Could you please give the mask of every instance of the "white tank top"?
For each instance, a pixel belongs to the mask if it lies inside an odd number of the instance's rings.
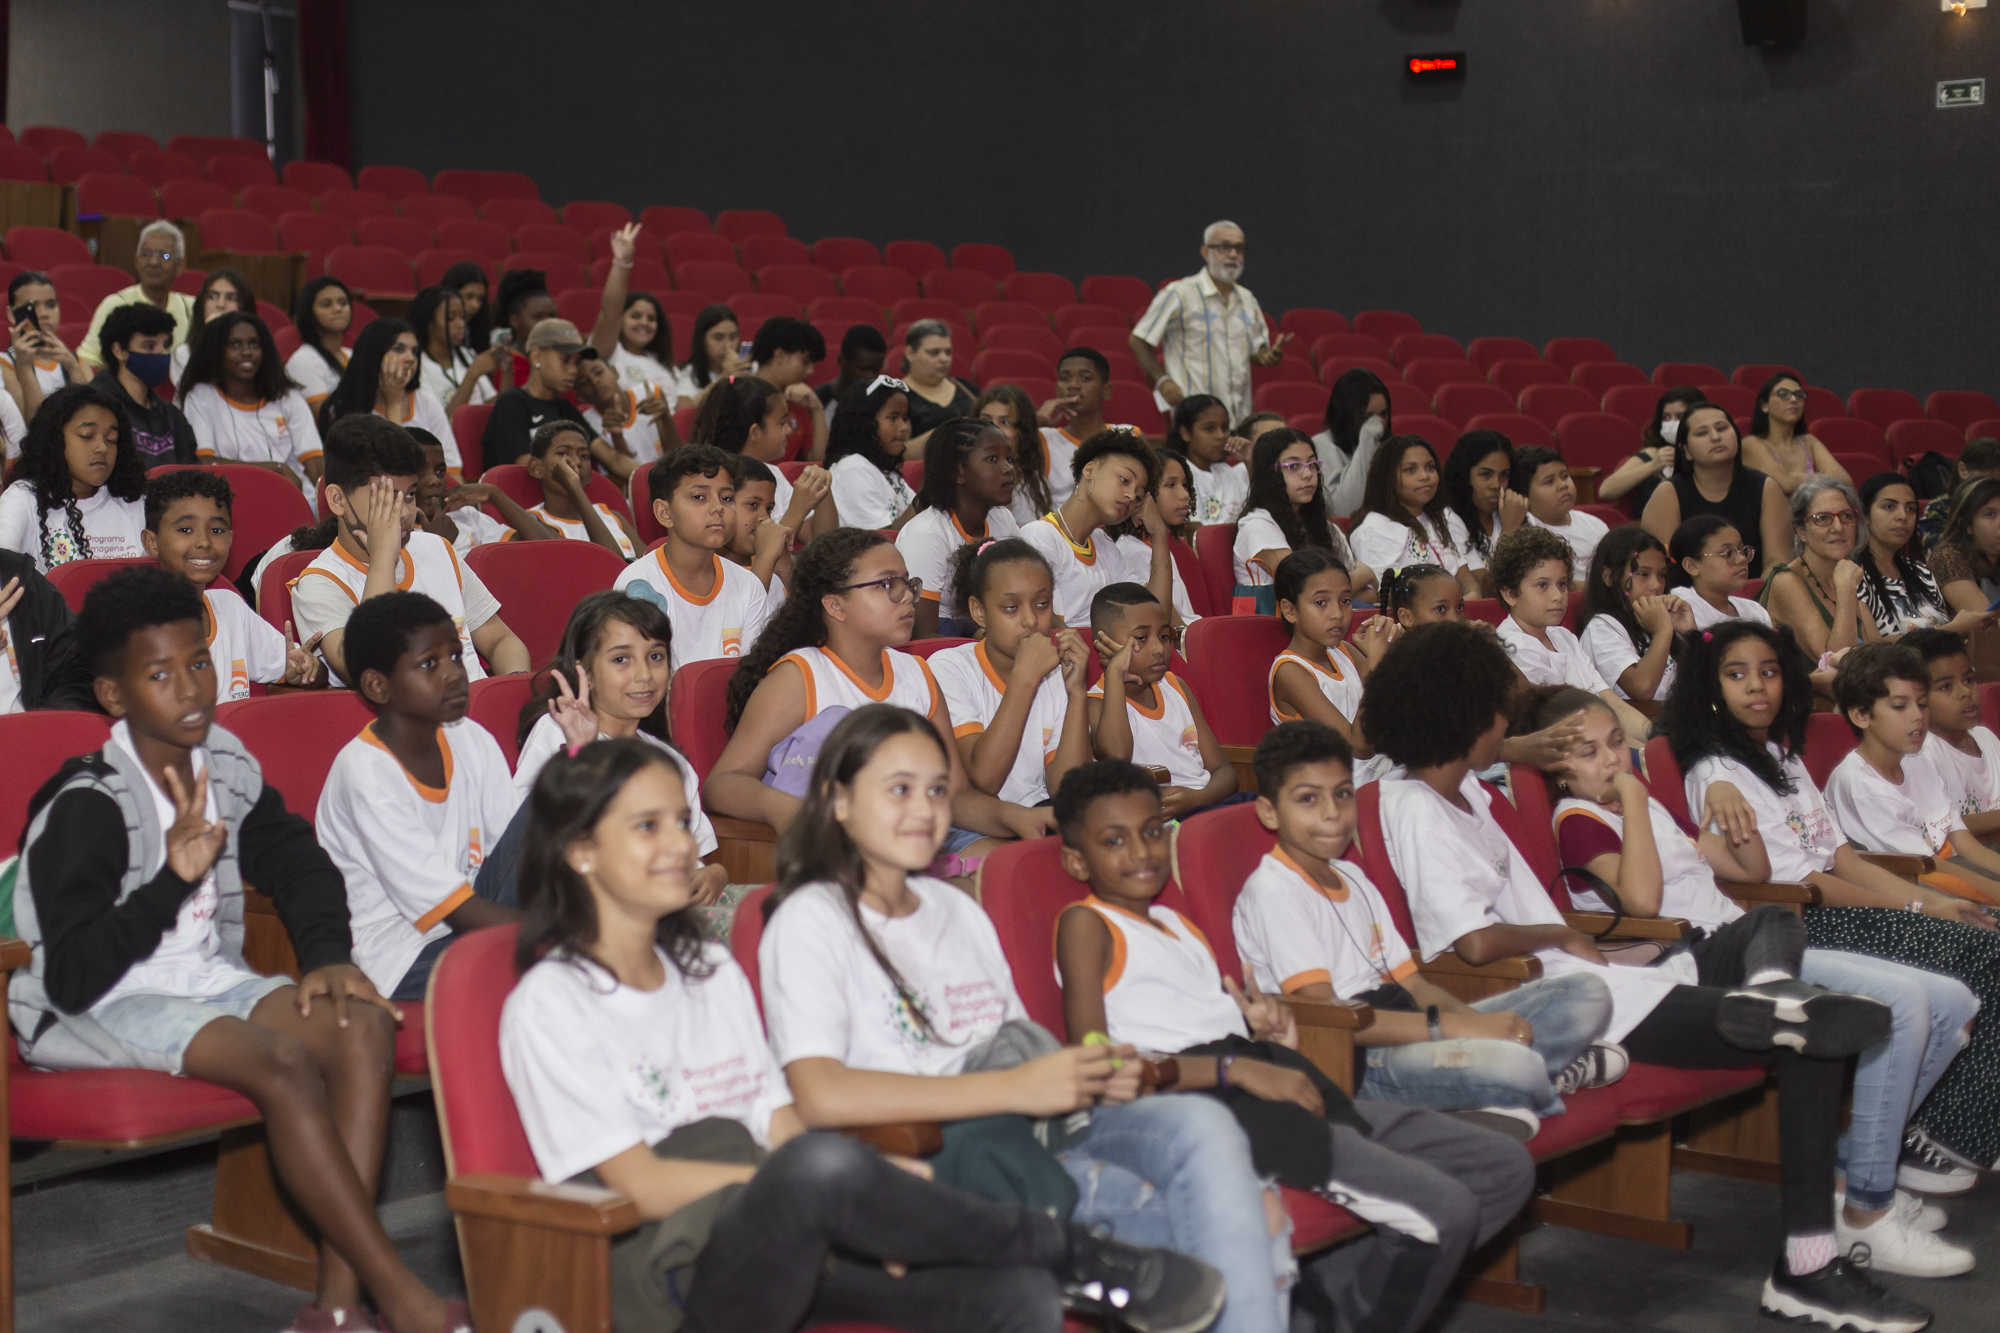
[[[1231,1035],[1248,1036],[1241,1012],[1223,987],[1214,952],[1201,931],[1175,910],[1155,903],[1149,909],[1149,923],[1128,910],[1092,896],[1075,905],[1097,912],[1112,932],[1112,960],[1103,980],[1107,1031],[1113,1041],[1153,1053],[1172,1053]]]
[[[851,710],[873,703],[886,703],[903,707],[929,718],[942,698],[926,661],[912,654],[895,650],[883,649],[883,683],[877,691],[868,689],[841,659],[819,647],[806,647],[786,655],[779,663],[789,661],[798,665],[805,683],[806,705],[802,722],[810,720],[821,710],[831,706],[843,706]]]
[[[1309,671],[1323,695],[1350,723],[1354,722],[1361,700],[1363,683],[1358,669],[1337,649],[1327,654],[1335,669],[1330,673],[1307,659],[1288,650],[1280,654],[1273,662],[1267,677],[1267,693],[1269,697],[1270,717],[1274,725],[1298,719],[1298,715],[1283,711],[1275,697],[1275,679],[1280,665],[1289,662],[1300,665]]]

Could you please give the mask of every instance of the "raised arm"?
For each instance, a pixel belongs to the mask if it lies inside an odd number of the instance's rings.
[[[600,357],[609,358],[618,345],[631,272],[635,261],[638,224],[629,224],[611,234],[612,263],[608,271],[597,317],[589,341]]]

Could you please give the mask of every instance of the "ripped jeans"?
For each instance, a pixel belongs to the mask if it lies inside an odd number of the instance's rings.
[[[1534,1030],[1531,1046],[1491,1038],[1463,1038],[1368,1049],[1356,1097],[1441,1110],[1519,1107],[1547,1117],[1563,1110],[1551,1081],[1606,1031],[1613,1009],[1609,989],[1599,977],[1580,972],[1534,981],[1471,1004],[1481,1012],[1511,1012],[1527,1020]]]

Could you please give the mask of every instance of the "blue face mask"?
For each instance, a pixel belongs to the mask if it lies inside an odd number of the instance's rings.
[[[144,384],[151,388],[155,388],[167,382],[171,374],[171,358],[169,353],[151,353],[129,352],[126,361],[126,368]]]

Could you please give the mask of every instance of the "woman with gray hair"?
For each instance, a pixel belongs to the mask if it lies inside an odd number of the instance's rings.
[[[1849,482],[1822,474],[1807,477],[1790,495],[1789,505],[1794,531],[1795,553],[1791,561],[1772,564],[1758,598],[1776,625],[1790,626],[1802,648],[1815,658],[1881,637],[1874,618],[1862,605],[1859,592],[1866,573],[1854,559],[1861,536],[1862,508],[1857,494]]]
[[[955,418],[973,415],[975,396],[965,385],[949,376],[954,351],[950,327],[940,319],[923,319],[910,325],[905,334],[905,365],[902,376],[909,389],[910,438],[907,455],[920,458],[931,431]]]

